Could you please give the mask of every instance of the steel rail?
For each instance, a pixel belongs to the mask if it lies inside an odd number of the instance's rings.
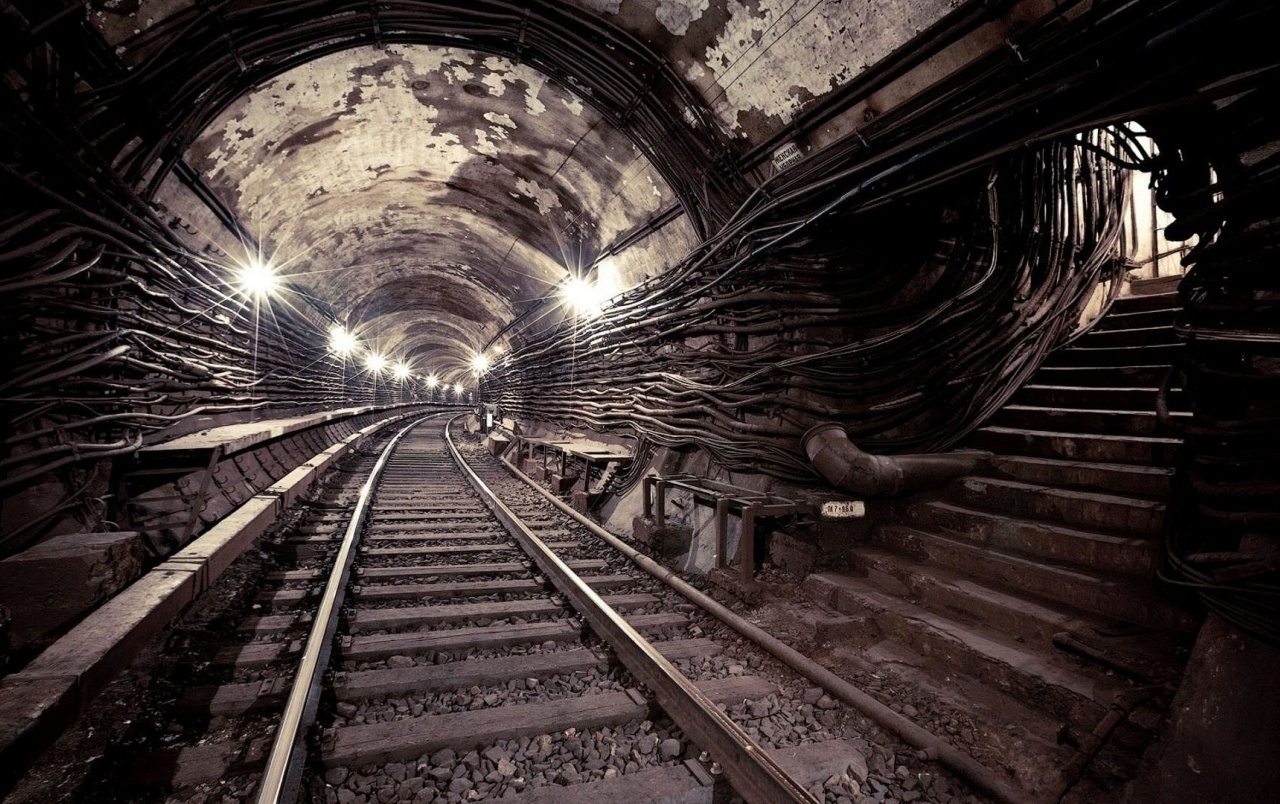
[[[646,685],[668,716],[701,747],[718,761],[736,790],[749,804],[817,803],[817,799],[774,761],[770,755],[612,608],[557,556],[489,487],[462,458],[446,427],[444,436],[449,450],[462,472],[486,504],[589,626],[611,646],[629,672]]]
[[[1002,804],[1044,804],[1040,799],[1012,784],[968,755],[877,700],[816,662],[690,585],[675,572],[627,544],[565,503],[518,468],[505,456],[499,461],[517,478],[645,571],[671,588],[814,683],[858,710],[886,730],[919,750],[922,757],[935,760],[978,790],[989,795]]]
[[[396,446],[409,431],[431,418],[455,413],[450,411],[424,416],[403,427],[384,448],[368,478],[362,486],[314,619],[281,721],[277,729],[255,800],[259,804],[280,804],[296,802],[306,752],[302,737],[314,721],[319,699],[320,685],[331,656],[332,646],[358,540],[380,477]]]

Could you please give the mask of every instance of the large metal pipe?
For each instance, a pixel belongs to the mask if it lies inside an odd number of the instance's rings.
[[[865,497],[895,497],[942,485],[956,478],[973,472],[987,454],[979,452],[877,456],[864,452],[851,442],[843,426],[836,423],[824,423],[811,428],[802,438],[802,448],[817,471],[834,486],[849,493]]]

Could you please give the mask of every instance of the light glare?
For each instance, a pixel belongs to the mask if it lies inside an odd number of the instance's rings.
[[[330,349],[338,355],[345,356],[350,354],[357,350],[358,346],[358,341],[354,335],[341,326],[335,326],[330,331]]]
[[[605,300],[596,284],[582,278],[572,277],[566,283],[562,291],[562,295],[565,302],[576,314],[582,317],[593,317],[600,314]]]
[[[240,291],[248,298],[264,299],[269,297],[278,289],[279,281],[274,269],[268,264],[256,261],[240,268],[237,279]]]
[[[404,380],[409,376],[410,370],[408,366],[401,362],[395,364],[393,371],[394,377],[398,380]]]
[[[385,368],[387,360],[382,355],[372,352],[366,357],[365,364],[366,368],[375,373],[380,372]]]
[[[456,383],[453,387],[454,395],[461,395],[464,389],[460,383]]]
[[[438,385],[438,381],[437,377],[433,374],[429,374],[426,379],[426,383],[428,388],[434,389]]]
[[[471,365],[473,370],[477,375],[481,375],[488,371],[491,365],[489,358],[483,353],[478,353],[472,358]]]

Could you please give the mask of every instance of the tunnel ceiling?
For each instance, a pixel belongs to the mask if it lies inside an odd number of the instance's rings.
[[[94,1],[89,20],[133,72],[134,104],[146,106],[174,132],[198,119],[201,133],[174,140],[193,169],[285,270],[292,286],[361,331],[369,345],[422,369],[462,371],[468,357],[554,289],[572,270],[588,265],[621,235],[644,225],[666,209],[696,210],[697,220],[679,219],[618,260],[624,283],[659,274],[681,257],[746,195],[706,184],[749,168],[724,166],[688,148],[694,141],[732,161],[752,147],[785,134],[799,112],[857,77],[960,4],[954,0],[886,4],[869,0],[798,4],[785,0],[579,0],[530,4],[524,15],[494,4],[490,33],[458,34],[446,17],[418,39],[461,43],[456,47],[402,43],[348,47],[308,61],[308,49],[332,50],[326,36],[353,43],[401,25],[400,39],[436,7],[431,3],[334,4],[333,26],[302,34],[287,49],[268,44],[293,31],[264,5],[229,3],[214,13],[187,0]],[[556,60],[560,84],[516,59],[491,52],[537,47],[524,25],[578,24],[574,34],[602,54],[634,48],[618,65],[633,83],[614,99],[602,96],[591,66]],[[171,178],[163,183],[155,200],[201,243],[215,242],[226,253],[239,251],[202,202]],[[191,111],[232,90],[232,56],[242,75],[270,74],[209,119]],[[211,46],[207,36],[182,40],[198,21],[223,34]],[[183,107],[176,96],[203,83],[216,88]],[[650,101],[667,107],[668,121],[651,116]],[[175,54],[188,54],[188,63],[156,68]],[[280,73],[271,62],[299,65]]]
[[[396,45],[381,49],[361,47],[326,56],[284,73],[237,100],[195,140],[186,159],[256,236],[293,288],[328,305],[375,349],[410,360],[420,370],[460,367],[522,309],[553,292],[573,268],[575,274],[620,233],[674,202],[670,188],[628,139],[575,96],[531,68],[498,56],[423,45]],[[174,207],[187,205],[172,182],[161,197]]]

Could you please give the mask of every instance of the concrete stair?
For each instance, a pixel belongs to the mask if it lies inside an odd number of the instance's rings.
[[[1109,573],[1051,560],[1043,556],[1030,557],[1011,549],[974,543],[953,533],[945,535],[911,527],[888,526],[878,529],[874,545],[983,579],[1011,595],[1029,595],[1077,610],[1084,617],[1118,620],[1157,630],[1180,631],[1191,627],[1189,618],[1158,595],[1149,580],[1120,573]]]
[[[1162,422],[1154,412],[1157,390],[1166,377],[1177,341],[1171,325],[1176,315],[1176,292],[1164,280],[1147,292],[1120,298],[1093,330],[1053,355],[1050,364],[1039,370],[1025,389],[972,436],[968,445],[994,454],[977,474],[954,481],[937,499],[912,498],[899,506],[899,523],[879,528],[872,537],[875,544],[995,582],[1010,592],[1021,591],[1066,605],[1089,615],[1124,620],[1159,629],[1190,627],[1186,618],[1156,594],[1152,587],[1175,455],[1180,444],[1176,422],[1190,420],[1189,412],[1173,410],[1172,423]],[[1115,326],[1116,319],[1141,315],[1137,326]],[[1098,359],[1101,352],[1116,358]]]
[[[1181,347],[1171,327],[1177,313],[1176,295],[1166,281],[1152,292],[1121,298],[1093,330],[1058,352],[965,446],[994,453],[973,475],[958,479],[936,494],[911,497],[894,505],[894,518],[873,528],[869,540],[849,551],[850,570],[810,575],[802,589],[813,602],[875,625],[872,637],[924,658],[939,671],[966,676],[1066,722],[1092,727],[1127,681],[1103,657],[1121,658],[1121,665],[1175,672],[1174,647],[1195,627],[1193,619],[1162,596],[1154,583],[1175,456],[1180,444],[1177,422],[1190,420],[1176,388],[1170,396],[1173,423],[1162,422],[1155,413],[1157,393]],[[1096,649],[1095,657],[1086,660],[1059,647],[1063,633]]]
[[[1086,462],[1013,455],[994,455],[990,461],[990,467],[994,475],[1030,483],[1066,489],[1107,489],[1114,493],[1135,497],[1159,500],[1168,499],[1173,470],[1165,467]]]
[[[841,613],[861,616],[873,623],[878,637],[909,646],[914,653],[940,668],[974,677],[1005,693],[1022,700],[1035,699],[1038,707],[1068,722],[1081,725],[1096,722],[1122,684],[1099,673],[1091,672],[1068,656],[1039,651],[1018,642],[1012,635],[965,620],[955,614],[940,614],[892,590],[887,591],[868,579],[837,573],[819,573],[806,578],[803,591],[813,601]],[[986,600],[997,605],[1002,604],[998,594],[978,586],[932,579],[926,583],[933,603],[967,597],[966,604],[980,605],[984,594],[994,594]],[[1047,609],[1038,614],[1022,603],[1017,604],[1028,619],[1054,620],[1054,614]],[[1067,619],[1057,618],[1065,628],[1072,623]]]

